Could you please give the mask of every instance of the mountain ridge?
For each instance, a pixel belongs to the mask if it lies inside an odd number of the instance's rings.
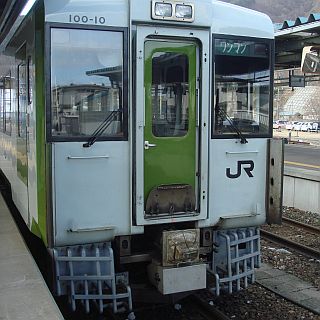
[[[298,17],[308,17],[312,13],[320,13],[320,0],[305,0],[301,1],[291,0],[221,0],[224,2],[235,4],[240,6],[259,11],[265,13],[270,16],[270,17],[274,23],[281,23],[285,20],[294,20]]]

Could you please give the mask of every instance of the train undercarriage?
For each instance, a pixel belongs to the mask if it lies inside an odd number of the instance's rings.
[[[254,282],[254,268],[260,266],[260,235],[258,227],[227,230],[214,230],[210,228],[161,231],[156,237],[154,230],[150,229],[152,237],[148,237],[148,231],[144,236],[119,237],[112,242],[55,248],[53,253],[56,275],[56,289],[57,295],[68,295],[74,312],[79,300],[83,304],[88,314],[94,304],[102,314],[105,307],[111,307],[114,314],[123,310],[123,305],[127,310],[132,311],[132,300],[139,300],[139,295],[143,297],[144,303],[148,300],[152,303],[161,301],[176,300],[195,290],[207,288],[217,295],[224,291],[229,293],[236,292]]]

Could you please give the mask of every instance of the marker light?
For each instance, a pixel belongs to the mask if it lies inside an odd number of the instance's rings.
[[[192,17],[192,7],[189,5],[183,5],[177,4],[175,10],[175,15],[177,18],[184,19],[191,19]]]
[[[167,17],[171,17],[172,15],[172,5],[169,3],[164,3],[156,2],[155,5],[155,15],[158,16]]]

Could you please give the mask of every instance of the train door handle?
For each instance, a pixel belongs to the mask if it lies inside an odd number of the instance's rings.
[[[156,144],[149,143],[149,141],[145,141],[144,144],[145,151],[146,150],[150,149],[148,148],[156,147]]]

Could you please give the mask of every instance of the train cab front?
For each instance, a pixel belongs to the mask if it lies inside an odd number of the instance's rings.
[[[94,6],[86,5],[87,15],[80,15],[71,2],[65,1],[65,23],[61,23],[60,9],[46,1],[47,72],[46,124],[52,195],[52,239],[58,293],[71,292],[74,309],[77,300],[98,300],[100,308],[103,301],[111,301],[115,312],[119,301],[126,298],[131,309],[131,293],[128,278],[123,271],[130,270],[130,281],[140,276],[145,280],[146,270],[151,283],[164,295],[188,292],[206,287],[208,270],[214,279],[216,294],[225,286],[231,291],[254,279],[253,270],[260,257],[259,224],[279,220],[281,161],[279,144],[272,140],[273,29],[270,19],[248,11],[240,11],[247,18],[245,28],[242,20],[230,19],[239,15],[239,9],[215,1],[205,0],[189,3],[173,1],[144,1],[145,7],[137,0],[109,3],[100,0],[101,13]],[[254,22],[261,19],[259,26]]]

